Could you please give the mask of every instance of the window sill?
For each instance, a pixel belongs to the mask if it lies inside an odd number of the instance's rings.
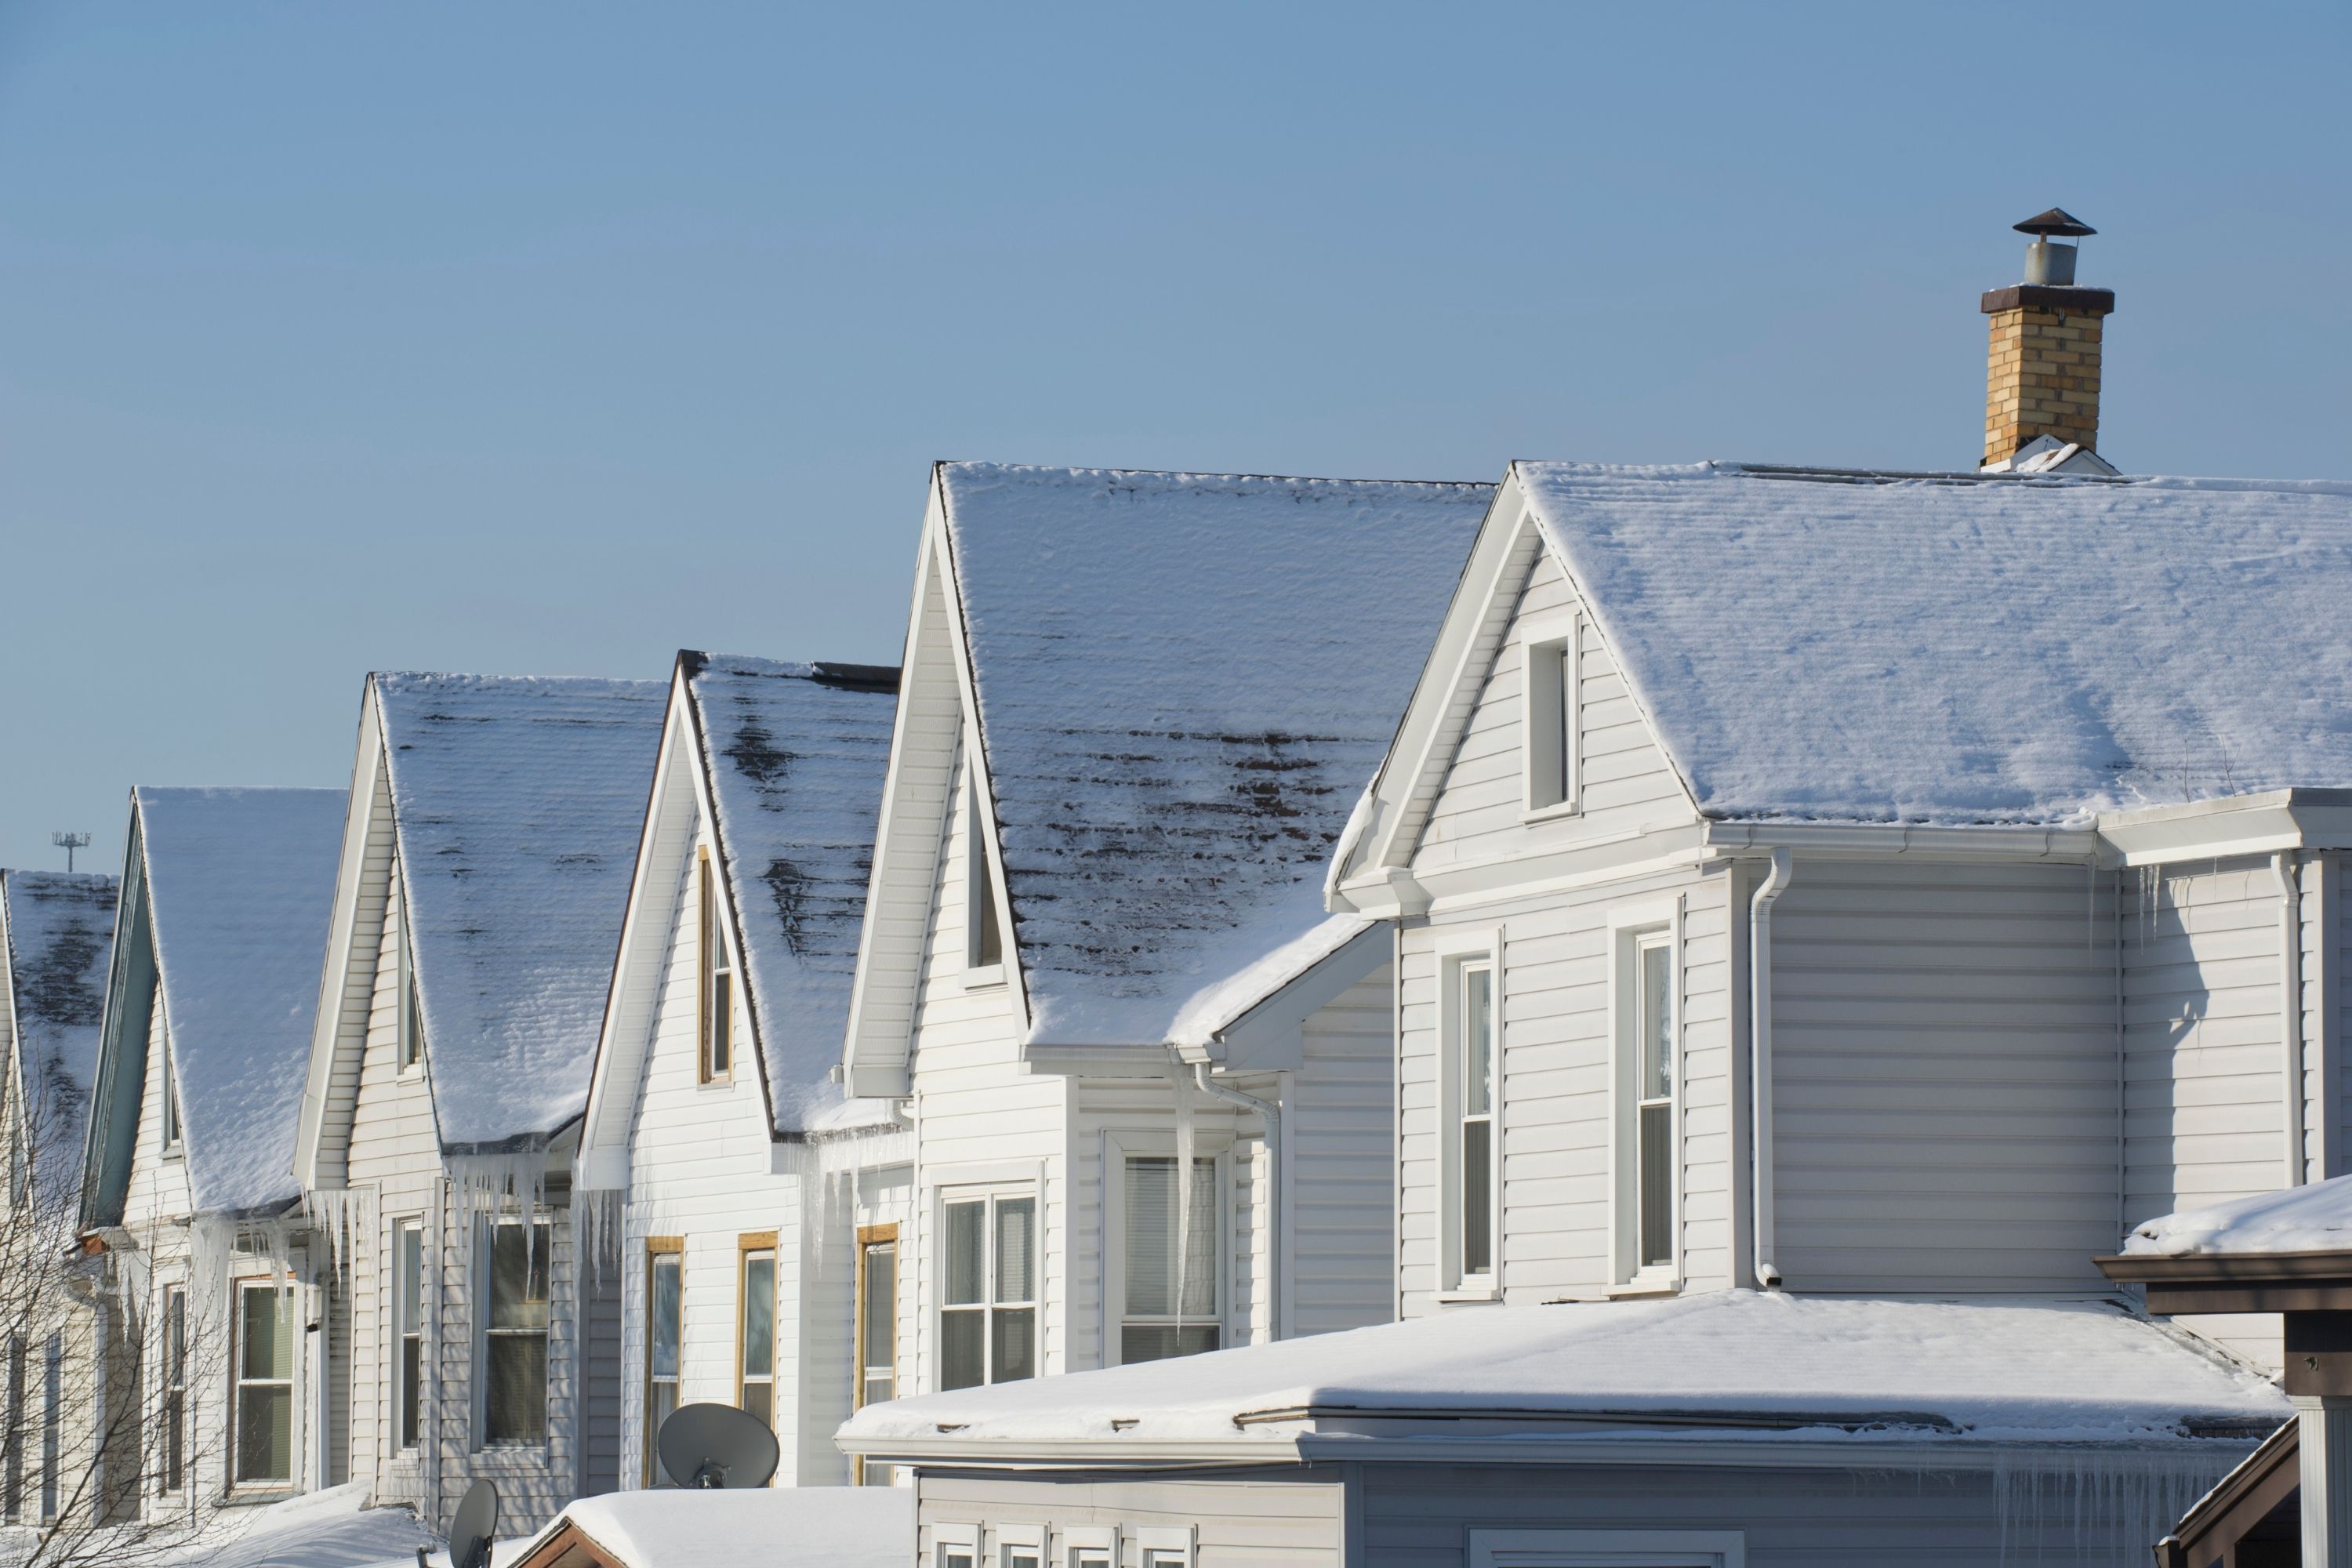
[[[1492,1303],[1499,1302],[1502,1298],[1498,1288],[1492,1285],[1468,1285],[1437,1291],[1433,1298],[1441,1303],[1458,1304]]]
[[[1610,1300],[1632,1298],[1650,1298],[1672,1296],[1679,1293],[1682,1281],[1672,1274],[1643,1274],[1610,1287],[1607,1293]]]
[[[1003,986],[1006,980],[1004,966],[1001,963],[970,967],[963,973],[962,983],[966,991]]]
[[[481,1447],[475,1449],[470,1457],[473,1468],[478,1470],[528,1473],[542,1470],[551,1463],[551,1451],[546,1444],[517,1444]]]
[[[1523,809],[1519,819],[1523,825],[1532,825],[1581,816],[1580,801],[1570,800],[1545,806]]]

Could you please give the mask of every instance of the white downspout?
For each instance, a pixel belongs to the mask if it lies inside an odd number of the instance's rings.
[[[2287,1186],[2299,1186],[2306,1182],[2305,1095],[2305,1071],[2303,1029],[2300,899],[2297,855],[2292,850],[2273,854],[2271,863],[2281,898],[2282,985],[2282,1024],[2284,1058],[2285,1164]]]
[[[1284,1167],[1281,1156],[1281,1111],[1278,1104],[1212,1081],[1210,1063],[1193,1063],[1194,1084],[1204,1095],[1258,1115],[1262,1119],[1268,1173],[1266,1211],[1267,1258],[1266,1293],[1270,1338],[1279,1339],[1282,1334],[1282,1241],[1281,1226]]]
[[[1773,1259],[1773,1152],[1770,950],[1770,917],[1772,906],[1794,878],[1792,852],[1784,847],[1771,850],[1769,874],[1752,897],[1750,910],[1750,1089],[1752,1119],[1753,1272],[1759,1286],[1777,1289],[1781,1279]]]

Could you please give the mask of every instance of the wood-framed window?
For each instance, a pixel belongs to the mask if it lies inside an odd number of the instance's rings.
[[[989,854],[990,826],[975,773],[968,762],[965,771],[963,791],[966,830],[965,900],[966,905],[967,967],[983,980],[992,969],[1001,975],[1003,960],[1003,936],[998,893]]]
[[[858,1227],[855,1310],[854,1405],[858,1407],[897,1397],[897,1289],[898,1227],[894,1224]],[[891,1485],[895,1480],[894,1468],[883,1462],[853,1460],[854,1485]]]
[[[646,1485],[676,1484],[661,1468],[656,1443],[662,1425],[679,1406],[683,1316],[682,1274],[684,1237],[670,1237],[646,1238],[646,1329],[644,1403],[644,1470]]]
[[[734,971],[726,939],[723,892],[713,859],[706,847],[698,857],[698,1078],[702,1083],[726,1081],[731,1078],[732,1037],[731,1032],[735,994]]]
[[[1122,1365],[1220,1349],[1225,1296],[1223,1163],[1215,1154],[1194,1154],[1188,1205],[1180,1205],[1172,1141],[1163,1138],[1122,1140],[1114,1134],[1108,1137],[1108,1168],[1117,1173],[1115,1259],[1118,1264],[1116,1341],[1118,1360]],[[1180,1223],[1187,1233],[1181,1255],[1178,1240]]]
[[[184,1485],[186,1458],[188,1365],[187,1292],[184,1286],[173,1285],[163,1290],[162,1316],[162,1411],[164,1426],[159,1492],[167,1495],[179,1493]]]
[[[774,1231],[743,1236],[738,1240],[737,1389],[739,1407],[772,1426],[774,1419],[774,1379],[777,1346],[777,1238]]]
[[[1505,1088],[1504,975],[1500,931],[1448,931],[1440,942],[1438,1024],[1439,1206],[1437,1286],[1441,1295],[1488,1300],[1498,1291],[1504,1207],[1501,1184]]]
[[[0,1475],[0,1516],[11,1524],[22,1521],[25,1438],[26,1431],[26,1345],[21,1335],[11,1334],[6,1342],[6,1428],[5,1436],[5,1473]]]
[[[279,1280],[246,1281],[234,1286],[236,1341],[233,1362],[234,1482],[248,1486],[284,1486],[294,1480],[294,1424],[295,1290]]]
[[[169,1031],[167,1027],[162,1034],[162,1080],[160,1088],[161,1149],[166,1155],[175,1155],[180,1152],[182,1142],[182,1127],[176,1084],[175,1068]]]
[[[546,1442],[551,1224],[542,1220],[498,1219],[488,1224],[482,1247],[482,1431],[484,1447],[535,1446]]]
[[[1615,1283],[1634,1289],[1671,1289],[1678,1274],[1680,1021],[1680,904],[1678,898],[1611,911],[1610,1012],[1613,1058],[1612,1139],[1613,1148],[1612,1257]]]
[[[64,1391],[63,1386],[64,1343],[61,1334],[51,1333],[45,1345],[40,1510],[43,1521],[54,1521],[59,1512],[61,1446]]]
[[[421,1217],[394,1222],[393,1258],[394,1328],[397,1344],[394,1396],[397,1446],[402,1451],[414,1451],[420,1446],[425,1356],[425,1293],[424,1280],[424,1226]]]
[[[942,1202],[942,1293],[939,1324],[940,1352],[939,1386],[943,1390],[1021,1380],[1036,1375],[1037,1200],[1034,1187],[1000,1190],[958,1189]]]
[[[1521,716],[1525,809],[1533,814],[1571,813],[1578,809],[1580,780],[1579,626],[1573,616],[1523,628]]]

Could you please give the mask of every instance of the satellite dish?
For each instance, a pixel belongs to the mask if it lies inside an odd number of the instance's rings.
[[[657,1451],[664,1471],[682,1487],[699,1489],[753,1489],[766,1486],[779,1467],[780,1447],[774,1435],[764,1422],[736,1407],[714,1403],[683,1405],[662,1422],[657,1436]]]
[[[486,1478],[473,1480],[456,1510],[449,1531],[449,1556],[452,1568],[491,1568],[491,1546],[499,1514],[499,1500],[495,1485]],[[420,1563],[425,1561],[420,1548]]]

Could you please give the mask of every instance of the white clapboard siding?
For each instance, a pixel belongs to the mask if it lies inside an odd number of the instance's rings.
[[[1669,762],[1655,742],[1591,617],[1580,617],[1580,810],[1570,816],[1526,824],[1521,733],[1524,627],[1530,619],[1557,619],[1577,606],[1573,588],[1549,551],[1538,552],[1507,633],[1486,679],[1429,817],[1414,865],[1423,869],[1498,858],[1535,849],[1690,820],[1694,814]]]
[[[139,1123],[126,1190],[122,1226],[134,1235],[142,1235],[158,1223],[181,1219],[189,1214],[192,1203],[184,1163],[178,1153],[165,1154],[162,1150],[163,1065],[168,1046],[168,1025],[160,990],[152,997]]]
[[[1045,1561],[1071,1562],[1064,1531],[1073,1529],[1120,1529],[1127,1568],[1140,1563],[1134,1532],[1150,1529],[1194,1530],[1198,1568],[1339,1568],[1343,1492],[1326,1472],[1298,1471],[1261,1479],[1034,1480],[982,1475],[925,1473],[919,1484],[919,1563],[936,1562],[934,1527],[944,1524],[979,1525],[991,1532],[981,1561],[1000,1562],[996,1530],[1048,1528],[1055,1533]]]
[[[2090,1258],[2116,1245],[2115,973],[2110,899],[2084,868],[1805,860],[1776,909],[1772,932],[1776,1259],[1790,1289],[1834,1290],[2028,1289],[2097,1284]]]
[[[1291,1205],[1289,1321],[1293,1334],[1315,1333],[1385,1322],[1394,1316],[1395,1108],[1394,970],[1385,964],[1308,1017],[1302,1027],[1302,1065],[1291,1079],[1285,1111]],[[1253,1310],[1263,1317],[1262,1293],[1256,1293]]]
[[[320,1123],[320,1170],[347,1178],[352,1111],[360,1088],[362,1058],[382,987],[382,945],[396,890],[395,833],[386,762],[380,755],[374,768],[350,945],[342,953],[341,993],[334,1059],[330,1071],[325,1111]]]
[[[1612,909],[1653,909],[1681,900],[1684,939],[1680,960],[1682,1079],[1680,1235],[1684,1276],[1697,1289],[1731,1283],[1733,1110],[1727,877],[1720,866],[1653,875],[1547,899],[1494,906],[1405,930],[1401,994],[1399,1285],[1405,1316],[1433,1310],[1438,1267],[1438,950],[1465,931],[1503,931],[1501,1286],[1512,1302],[1603,1295],[1612,1285],[1610,921]]]

